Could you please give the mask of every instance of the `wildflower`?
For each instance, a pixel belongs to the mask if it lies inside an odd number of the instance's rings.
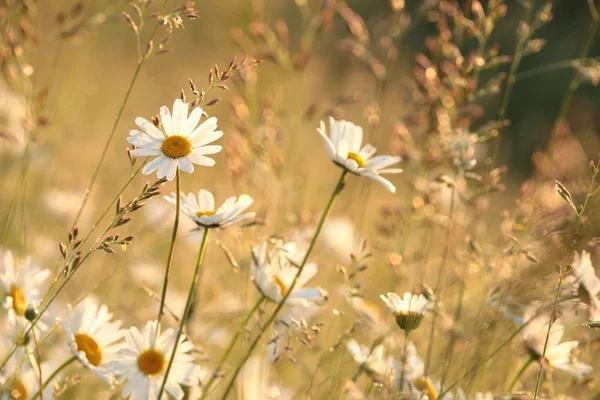
[[[208,145],[223,136],[223,131],[216,131],[217,121],[216,117],[211,117],[198,126],[201,117],[203,112],[201,108],[195,108],[188,117],[188,104],[177,98],[173,105],[173,115],[164,105],[160,110],[160,117],[164,133],[153,124],[145,119],[140,117],[136,118],[135,122],[142,131],[131,130],[128,142],[137,148],[130,153],[134,156],[159,156],[147,164],[142,171],[147,175],[156,170],[158,179],[165,177],[169,180],[174,179],[177,168],[186,173],[192,173],[194,169],[193,164],[204,166],[213,166],[216,162],[205,155],[215,154],[221,151],[222,147],[218,145]]]
[[[544,314],[536,317],[537,310],[535,306],[529,306],[525,312],[524,320],[528,322],[522,332],[525,347],[531,356],[541,361],[548,332],[548,327],[551,323],[550,331],[547,340],[546,350],[544,359],[546,364],[551,368],[555,368],[568,373],[580,379],[592,371],[592,367],[576,360],[574,351],[578,346],[578,341],[571,341],[560,343],[564,333],[564,325],[557,319],[553,321],[549,314]]]
[[[386,179],[380,176],[380,174],[391,173],[400,173],[403,169],[385,169],[388,167],[401,161],[401,157],[385,155],[373,157],[376,151],[374,146],[367,144],[361,148],[363,137],[363,132],[361,127],[345,120],[337,121],[330,117],[329,121],[330,125],[330,137],[327,137],[327,133],[325,124],[322,120],[320,126],[317,130],[325,142],[327,152],[332,161],[339,166],[356,175],[370,178],[381,184],[392,193],[395,193],[396,189],[394,185]]]
[[[6,321],[7,326],[3,326],[2,334],[0,334],[0,344],[9,347],[15,344],[21,349],[26,349],[31,350],[35,348],[35,344],[30,335],[25,335],[26,331],[31,325],[30,321],[16,314],[13,309],[9,309]],[[49,330],[48,321],[50,319],[46,313],[43,317],[38,320],[33,329],[34,332],[37,338],[43,337]]]
[[[422,295],[413,295],[410,293],[406,292],[403,298],[394,293],[388,293],[387,297],[382,295],[380,297],[392,312],[396,319],[397,325],[407,333],[419,327],[420,324],[423,319],[433,307],[433,303],[424,296]]]
[[[357,250],[361,241],[350,219],[341,217],[343,218],[329,218],[326,222],[319,237],[320,242],[338,258],[346,262],[351,261],[351,255],[357,253]]]
[[[272,383],[270,379],[269,368],[269,363],[257,356],[253,356],[246,364],[242,372],[241,378],[238,382],[239,390],[240,394],[239,398],[245,400],[257,399],[266,400],[280,400],[291,399],[291,394],[284,390],[277,385]]]
[[[181,210],[198,225],[204,227],[223,227],[254,217],[255,213],[250,213],[242,214],[245,210],[253,204],[253,200],[250,196],[243,194],[236,199],[236,197],[229,197],[219,208],[215,210],[215,201],[211,192],[201,189],[198,195],[198,200],[191,192],[187,196],[181,192]],[[172,204],[176,205],[176,194],[172,193],[170,197],[165,196],[165,199]]]
[[[117,357],[117,352],[122,345],[118,342],[122,339],[124,331],[119,329],[122,321],[112,321],[113,314],[108,311],[107,307],[103,305],[99,307],[90,300],[81,302],[74,310],[70,304],[67,321],[59,320],[67,335],[67,341],[71,352],[81,364],[109,384],[113,384],[113,378],[109,368],[109,362]]]
[[[599,296],[600,292],[600,279],[597,275],[591,261],[590,255],[587,251],[582,251],[581,256],[575,251],[572,267],[573,273],[575,280],[575,286],[578,295],[582,303],[587,306],[590,320],[595,321],[600,320],[600,300]]]
[[[424,361],[418,354],[415,346],[413,342],[408,342],[406,349],[406,353],[403,364],[398,366],[398,370],[404,369],[404,381],[400,383],[401,374],[397,373],[396,376],[397,386],[402,388],[404,390],[411,388],[418,380],[424,376]]]
[[[393,373],[397,364],[391,356],[386,357],[383,345],[378,345],[372,350],[368,347],[364,345],[359,345],[354,339],[347,341],[347,348],[350,354],[355,361],[364,368],[365,371],[375,380],[379,381],[388,374]]]
[[[270,249],[267,241],[255,247],[252,251],[251,272],[254,282],[258,289],[265,297],[274,302],[280,302],[287,293],[298,272],[297,264],[298,258],[302,255],[297,249],[295,243],[277,243],[274,248]],[[306,304],[307,302],[320,300],[322,297],[319,289],[309,288],[303,289],[303,287],[317,272],[317,266],[313,263],[307,263],[302,271],[292,292],[288,297],[287,302],[292,305],[299,304]]]
[[[28,307],[37,307],[41,299],[42,284],[49,276],[51,272],[47,269],[42,269],[37,265],[33,263],[30,257],[27,257],[23,265],[16,265],[11,250],[4,251],[2,271],[4,272],[0,276],[0,280],[4,287],[7,296],[5,300],[5,307],[11,309],[19,316],[24,316]]]
[[[176,339],[177,331],[169,329],[161,333],[158,321],[148,321],[140,332],[136,327],[130,328],[125,337],[126,341],[126,347],[120,350],[118,358],[111,362],[111,369],[118,377],[120,383],[127,381],[122,392],[123,397],[131,396],[131,400],[148,400],[157,398],[172,351]],[[184,392],[180,385],[193,386],[198,384],[200,372],[198,366],[194,364],[194,357],[190,352],[194,347],[183,335],[179,338],[179,342],[172,366],[165,387],[166,392],[176,399],[183,398]]]
[[[4,400],[15,399],[22,399],[24,400],[33,399],[40,389],[37,367],[34,371],[29,362],[24,362],[18,366],[16,362],[16,356],[9,360],[3,371],[10,372],[6,374],[0,373],[0,399]],[[40,366],[43,379],[47,379],[55,371],[57,367],[55,362],[43,362]],[[59,375],[53,377],[52,381],[47,385],[43,392],[43,399],[52,399],[54,390],[52,383],[58,381]]]

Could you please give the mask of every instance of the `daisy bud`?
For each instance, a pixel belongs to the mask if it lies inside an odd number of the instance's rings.
[[[27,320],[31,322],[35,320],[38,314],[38,312],[36,308],[32,305],[31,305],[27,307],[27,308],[24,315]]]

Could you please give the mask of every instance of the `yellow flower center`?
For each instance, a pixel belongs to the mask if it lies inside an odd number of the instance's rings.
[[[13,303],[13,309],[17,315],[22,316],[25,314],[27,303],[25,294],[23,290],[13,284],[10,289],[10,295],[12,299]]]
[[[415,380],[415,385],[418,390],[422,392],[425,392],[430,400],[438,400],[438,394],[437,390],[430,379],[426,377],[420,377]]]
[[[359,168],[364,168],[366,164],[364,158],[357,153],[349,151],[348,154],[347,159],[349,160],[353,160],[357,163]]]
[[[165,359],[163,354],[154,349],[149,349],[140,354],[137,361],[140,371],[149,376],[157,375],[162,371],[165,365]]]
[[[199,218],[203,216],[211,216],[215,214],[215,211],[203,209],[204,210],[199,210],[196,214],[197,217]]]
[[[162,153],[168,157],[175,159],[183,157],[189,155],[192,151],[192,144],[186,137],[179,135],[173,135],[165,139],[161,145],[161,149]]]
[[[287,286],[285,284],[282,279],[278,276],[277,275],[273,275],[273,278],[276,285],[280,288],[281,294],[283,296],[285,296],[287,294],[288,290]]]
[[[93,366],[99,366],[102,361],[102,350],[96,341],[92,338],[86,334],[80,333],[75,334],[75,340],[78,350],[84,352],[87,359]]]
[[[13,384],[10,393],[9,398],[12,399],[19,399],[21,400],[26,399],[29,397],[28,392],[25,386],[21,380],[16,380]]]

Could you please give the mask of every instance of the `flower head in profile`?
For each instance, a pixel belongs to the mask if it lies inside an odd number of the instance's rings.
[[[71,352],[81,364],[109,384],[113,384],[113,377],[108,367],[110,361],[114,360],[119,349],[122,345],[121,340],[125,332],[119,329],[122,321],[112,321],[113,314],[108,311],[107,307],[103,305],[99,307],[90,300],[85,300],[74,308],[70,304],[67,320],[59,320],[67,335],[67,341]]]
[[[298,272],[298,266],[304,254],[299,251],[296,244],[292,242],[284,243],[279,240],[272,244],[268,240],[253,248],[250,270],[255,284],[260,292],[268,299],[274,302],[280,302],[288,292]],[[292,305],[305,304],[316,301],[322,300],[321,291],[315,288],[304,288],[305,284],[317,274],[317,266],[313,263],[308,263],[304,267],[295,285],[286,302]]]
[[[572,264],[572,270],[575,282],[574,284],[576,291],[581,303],[587,308],[590,320],[595,321],[600,320],[600,279],[597,275],[591,261],[590,254],[582,250],[581,255],[575,252]]]
[[[419,327],[420,323],[433,307],[433,303],[423,295],[413,295],[407,291],[402,298],[394,293],[388,293],[387,297],[382,295],[380,297],[392,312],[396,319],[398,326],[406,332],[409,332]]]
[[[177,331],[169,329],[161,333],[158,321],[148,321],[141,331],[134,327],[130,328],[125,337],[126,346],[119,351],[119,357],[111,363],[111,369],[118,377],[120,383],[126,382],[121,395],[132,400],[152,400],[157,399],[176,339]],[[180,385],[193,386],[198,385],[200,370],[194,363],[194,357],[191,353],[193,346],[190,342],[185,340],[185,336],[181,334],[174,360],[165,387],[165,391],[176,399],[184,398],[184,392]]]
[[[347,342],[347,348],[350,354],[357,364],[361,365],[368,374],[376,381],[380,381],[387,376],[393,376],[397,364],[392,356],[385,356],[385,350],[383,345],[378,345],[372,350],[368,347],[364,345],[360,345],[353,339]]]
[[[337,121],[330,116],[329,122],[330,130],[328,138],[325,123],[321,121],[320,126],[317,130],[325,142],[327,153],[334,163],[352,173],[356,175],[368,177],[378,182],[391,192],[395,193],[396,189],[394,185],[388,180],[382,177],[381,174],[392,173],[400,173],[403,169],[386,168],[401,161],[401,157],[385,155],[373,157],[376,151],[375,147],[369,144],[362,147],[363,135],[363,131],[361,127],[345,120]]]
[[[141,130],[131,130],[127,141],[136,148],[130,153],[135,157],[146,156],[159,156],[144,166],[143,173],[147,175],[157,170],[158,179],[165,177],[169,180],[174,179],[177,168],[186,173],[191,173],[195,170],[193,164],[204,166],[213,166],[216,161],[206,156],[220,152],[222,147],[218,145],[208,145],[223,136],[223,131],[216,131],[217,121],[215,117],[209,118],[198,126],[203,113],[202,108],[195,108],[188,117],[188,104],[177,98],[173,105],[173,114],[166,106],[160,107],[160,116],[163,132],[152,123],[141,117],[136,118],[135,122]]]
[[[4,252],[2,259],[2,272],[0,279],[7,295],[5,301],[5,307],[13,310],[16,315],[23,317],[28,307],[37,307],[41,299],[43,284],[50,275],[49,269],[42,269],[28,257],[23,264],[15,263],[12,251],[8,250]]]
[[[522,331],[523,340],[527,351],[533,357],[540,361],[544,353],[544,349],[547,335],[547,344],[544,358],[545,364],[552,368],[561,370],[581,379],[592,371],[592,367],[584,363],[580,362],[576,359],[575,352],[578,346],[578,341],[561,342],[564,332],[564,327],[562,323],[559,319],[553,319],[548,313],[538,315],[537,305],[532,305],[525,310],[524,320],[526,324]],[[548,330],[550,324],[550,330],[548,336]]]
[[[181,201],[180,206],[182,211],[199,226],[204,227],[224,227],[256,216],[253,212],[242,214],[245,210],[253,204],[253,200],[250,196],[243,194],[237,198],[233,196],[226,199],[224,203],[216,210],[214,197],[211,192],[201,189],[197,199],[192,192],[187,195],[181,193]],[[172,193],[169,197],[165,195],[165,199],[170,203],[176,205],[176,194]]]

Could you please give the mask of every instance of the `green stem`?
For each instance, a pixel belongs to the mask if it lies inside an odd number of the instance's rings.
[[[45,382],[40,389],[32,398],[34,400],[41,396],[42,393],[47,386],[67,367],[73,362],[76,360],[76,357],[72,357],[67,360],[52,373]]]
[[[174,252],[174,247],[177,235],[178,228],[180,216],[180,207],[181,196],[180,189],[180,170],[177,166],[176,175],[176,206],[175,217],[167,261],[161,294],[161,297],[158,315],[157,319],[159,324],[160,324],[162,317],[164,313],[164,306],[166,298],[167,289],[172,263],[173,256]]]
[[[224,363],[235,346],[239,338],[249,322],[252,317],[262,304],[267,297],[261,296],[244,320],[232,339],[231,340],[228,347],[221,357],[213,374],[207,383],[204,387],[202,397],[199,399],[201,400],[205,399],[208,394],[210,389],[215,381]]]
[[[402,359],[401,364],[401,368],[400,385],[401,391],[404,390],[404,381],[405,373],[407,358],[407,349],[408,347],[410,330],[405,330],[405,334],[403,348]]]
[[[235,381],[242,368],[250,356],[268,327],[274,322],[280,310],[282,309],[290,295],[292,294],[300,276],[316,243],[318,237],[337,197],[341,191],[344,185],[344,180],[348,172],[344,169],[334,189],[317,225],[315,232],[312,238],[305,255],[298,269],[298,271],[288,290],[260,331],[250,345],[248,350],[243,358],[236,368],[231,379],[228,384],[221,399],[226,399],[233,387]]]
[[[535,360],[533,357],[530,357],[519,370],[511,382],[511,383],[507,391],[507,392],[512,393],[516,384],[524,373],[528,368]]]
[[[197,286],[200,269],[205,251],[210,228],[206,227],[205,226],[199,250],[195,269],[192,282],[189,291],[183,314],[181,318],[179,329],[178,329],[174,343],[173,348],[165,373],[161,387],[158,394],[157,399],[160,400],[164,391],[167,380],[174,361],[180,338],[187,320],[187,316],[192,305],[195,291]]]
[[[551,316],[549,319],[548,327],[545,339],[543,351],[540,359],[543,360],[545,359],[549,338],[551,332],[552,322],[553,322]],[[540,367],[537,376],[536,381],[536,385],[534,395],[534,400],[538,399],[537,398],[541,382],[541,377],[544,365],[542,360],[540,363]],[[556,290],[556,293],[553,305],[553,313],[557,312],[556,311],[558,301],[563,277],[561,272],[559,279],[558,286]]]
[[[84,209],[88,201],[92,190],[98,178],[101,169],[107,156],[110,145],[115,135],[117,128],[134,87],[142,67],[149,56],[149,54],[139,58],[133,75],[119,109],[104,147],[99,161],[94,171],[91,179],[85,192],[84,197],[73,222],[72,227],[76,226],[80,219]],[[160,24],[158,21],[154,26],[154,28],[149,37],[148,44],[150,44],[157,31]],[[168,0],[163,3],[163,12],[166,7]]]

